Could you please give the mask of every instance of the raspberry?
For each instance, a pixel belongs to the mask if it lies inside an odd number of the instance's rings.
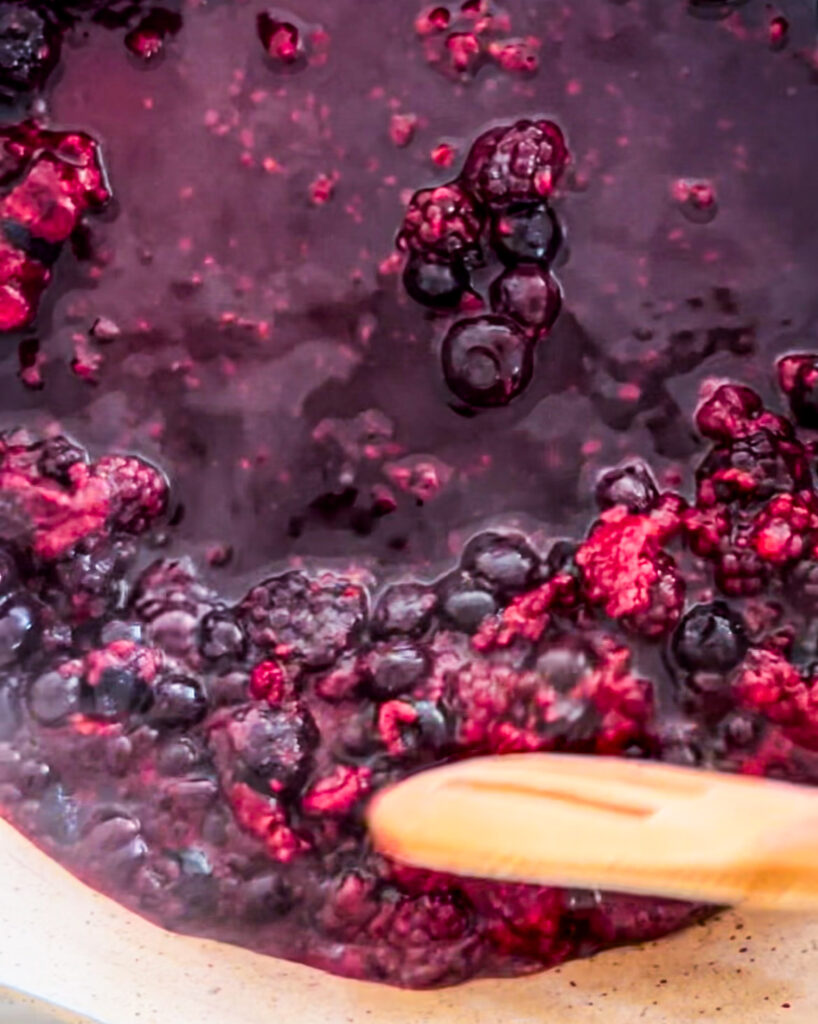
[[[329,774],[316,781],[303,797],[301,803],[304,813],[319,816],[325,815],[346,816],[358,801],[369,792],[371,785],[371,771],[367,768],[339,765]]]
[[[622,618],[648,612],[655,598],[653,587],[661,584],[661,577],[672,569],[672,559],[661,564],[657,557],[660,546],[675,528],[647,515],[632,515],[622,506],[615,506],[602,514],[600,521],[577,552],[576,560],[581,569],[585,588],[591,601],[603,604],[607,614],[614,618]]]
[[[422,190],[414,194],[405,213],[402,227],[396,240],[400,249],[423,256],[431,260],[455,261],[479,257],[480,239],[483,228],[483,216],[469,193],[457,181],[436,187]]]
[[[554,278],[537,265],[521,265],[507,270],[491,284],[490,293],[492,308],[495,312],[511,319],[526,331],[536,334],[543,334],[549,331],[558,317],[562,304],[562,294]]]
[[[783,726],[794,741],[812,749],[818,749],[818,690],[813,679],[805,680],[796,668],[781,655],[769,650],[757,649],[749,653],[734,685],[734,693],[744,707],[757,711],[773,723]]]
[[[725,594],[732,597],[753,597],[762,593],[767,583],[770,573],[769,565],[752,549],[746,546],[733,545],[718,553],[716,560],[715,581],[720,590]]]
[[[283,65],[294,65],[304,60],[306,54],[303,31],[292,21],[285,21],[275,16],[272,12],[262,11],[257,15],[257,33],[266,54],[273,60]]]
[[[363,627],[366,615],[366,595],[362,589],[348,580],[328,574],[314,580],[299,572],[291,572],[267,580],[252,589],[239,605],[238,614],[246,632],[254,644],[263,649],[270,649],[284,658],[297,658],[310,668],[326,668],[355,640]]]
[[[806,353],[784,357],[778,364],[778,374],[780,386],[788,398],[792,413],[799,425],[809,429],[818,429],[818,355]]]
[[[491,207],[502,207],[513,203],[542,201],[550,196],[561,177],[569,161],[569,155],[563,134],[555,123],[547,120],[520,120],[513,125],[492,129],[480,136],[472,146],[465,163],[463,179],[479,199]]]
[[[244,783],[236,783],[229,789],[228,798],[237,822],[244,829],[263,843],[269,856],[275,861],[282,863],[289,863],[308,848],[307,842],[297,835],[287,824],[286,815],[275,799],[261,795]]]
[[[446,382],[457,397],[469,405],[480,407],[502,406],[509,402],[527,387],[533,372],[533,355],[531,343],[511,320],[498,316],[485,316],[457,322],[450,330],[442,343],[441,358]]]
[[[754,518],[752,525],[752,544],[758,555],[767,562],[779,565],[798,560],[812,545],[818,525],[818,517],[811,494],[809,500],[789,494],[781,494],[771,499]]]
[[[40,88],[59,61],[61,40],[53,25],[34,10],[16,4],[4,3],[0,5],[0,98],[11,99],[15,94]]]
[[[22,251],[0,237],[0,332],[12,331],[25,326],[32,321],[36,313],[40,297],[50,278],[50,272],[39,263],[29,257]]]
[[[649,640],[667,635],[679,620],[684,606],[685,588],[684,580],[676,570],[674,560],[660,551],[654,558],[658,577],[650,586],[647,606],[624,617],[622,621],[626,627]]]
[[[143,60],[148,61],[156,57],[163,51],[165,42],[170,37],[178,33],[182,27],[182,18],[178,13],[164,9],[153,7],[125,37],[125,44],[129,51]]]

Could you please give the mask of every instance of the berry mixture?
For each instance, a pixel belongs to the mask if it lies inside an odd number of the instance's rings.
[[[374,851],[365,828],[366,802],[381,788],[442,760],[545,749],[641,758],[818,784],[818,340],[813,273],[818,254],[813,188],[802,168],[816,164],[814,21],[802,0],[670,0],[662,4],[584,0],[560,6],[474,0],[427,6],[308,0],[290,11],[265,2],[0,2],[0,815],[90,885],[161,925],[363,979],[416,988],[537,971],[617,944],[656,939],[713,911],[681,902],[465,879],[405,868]]]

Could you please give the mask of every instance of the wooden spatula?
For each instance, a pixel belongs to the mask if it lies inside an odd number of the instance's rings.
[[[473,759],[425,771],[376,796],[369,809],[369,826],[377,847],[395,858],[410,864],[468,876],[639,893],[717,903],[745,903],[769,909],[818,910],[818,791],[778,782],[623,759],[549,754],[527,754]]]

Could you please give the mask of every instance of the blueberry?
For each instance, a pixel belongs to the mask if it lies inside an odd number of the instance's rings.
[[[370,677],[370,686],[376,696],[383,699],[395,697],[409,690],[426,675],[429,667],[428,659],[424,652],[416,645],[406,641],[397,641],[374,649],[367,655],[366,664]]]
[[[31,601],[22,595],[15,595],[7,599],[0,607],[0,668],[10,665],[24,656],[34,643],[37,633],[37,614]]]
[[[749,644],[743,618],[721,600],[710,603],[697,605],[685,615],[675,630],[671,643],[672,652],[676,661],[682,668],[692,672],[727,673],[740,663],[747,651]]]
[[[179,675],[175,675],[157,682],[153,690],[153,700],[148,713],[148,719],[151,724],[170,728],[194,725],[203,719],[207,711],[207,700],[202,686],[195,678]]]
[[[442,613],[452,626],[463,632],[471,633],[475,631],[484,619],[497,611],[498,604],[491,592],[467,572],[455,572],[443,578],[438,585],[438,591]]]
[[[18,729],[20,722],[19,694],[16,683],[12,680],[2,680],[0,684],[0,741],[10,739]]]
[[[536,671],[541,674],[546,682],[560,693],[566,693],[573,689],[593,668],[587,653],[582,648],[564,643],[548,646],[538,658],[536,664]]]
[[[204,658],[211,660],[230,658],[241,659],[246,652],[246,638],[240,625],[229,611],[222,609],[217,609],[204,616],[200,624],[199,641],[199,649]]]
[[[58,35],[40,14],[19,4],[3,3],[0,7],[0,96],[11,99],[15,94],[40,87],[56,65],[60,52],[60,40]]]
[[[473,537],[465,547],[461,559],[462,568],[497,592],[511,594],[525,590],[534,583],[539,569],[539,558],[523,534],[488,531]]]
[[[448,385],[457,397],[468,404],[479,407],[503,406],[528,386],[533,370],[533,352],[530,342],[514,323],[504,317],[494,316],[483,316],[477,318],[459,321],[450,330],[444,339],[441,355],[444,375]]]
[[[605,471],[600,475],[596,487],[595,494],[598,505],[603,511],[618,505],[625,505],[632,514],[645,513],[653,507],[659,496],[658,488],[650,471],[640,460],[618,468]]]
[[[109,667],[103,670],[96,686],[85,688],[85,696],[88,702],[90,714],[106,719],[116,719],[132,713],[142,713],[149,707],[152,699],[151,691],[147,684],[130,669]]]
[[[562,230],[554,212],[546,203],[527,203],[513,205],[494,216],[491,229],[491,244],[502,262],[513,265],[520,262],[549,263],[555,258],[562,241]]]
[[[378,635],[387,636],[397,634],[412,636],[422,635],[429,627],[437,602],[437,596],[432,588],[424,584],[411,582],[401,582],[393,585],[385,589],[376,603],[372,618],[372,630]]]
[[[469,285],[469,275],[463,264],[459,261],[445,262],[432,262],[414,254],[409,260],[403,274],[403,284],[410,297],[417,302],[434,309],[452,309],[457,307]]]
[[[8,544],[0,542],[0,597],[6,595],[16,586],[19,575],[19,569],[16,555],[12,546]]]
[[[28,703],[32,715],[41,725],[52,726],[62,722],[70,715],[79,710],[81,686],[79,677],[72,675],[65,675],[58,671],[48,671],[34,680],[29,690]]]
[[[294,897],[291,887],[276,873],[266,872],[250,879],[241,886],[240,895],[243,915],[251,922],[259,924],[277,920],[286,915],[294,905]]]
[[[544,332],[550,330],[559,315],[562,302],[561,292],[555,280],[546,270],[534,264],[524,264],[507,270],[492,283],[490,291],[492,309],[516,322],[524,329],[531,332]]]
[[[54,784],[43,794],[37,809],[37,830],[62,845],[69,845],[76,842],[80,834],[79,809],[76,802],[60,784]]]
[[[218,884],[207,856],[202,850],[190,846],[173,852],[180,866],[180,876],[173,888],[174,895],[183,902],[185,916],[196,916],[212,911],[218,895]]]

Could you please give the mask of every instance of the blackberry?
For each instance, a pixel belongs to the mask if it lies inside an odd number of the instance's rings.
[[[291,572],[267,580],[252,589],[239,605],[238,614],[245,631],[255,645],[264,649],[284,649],[286,656],[298,658],[309,668],[327,667],[357,638],[365,623],[367,608],[366,594],[360,587],[348,580],[327,574],[317,579],[311,579],[301,572]]]
[[[533,355],[531,343],[511,320],[497,316],[485,316],[457,322],[450,330],[443,341],[441,356],[446,382],[455,395],[464,402],[477,407],[488,407],[505,405],[525,389],[533,374]]]
[[[727,673],[737,666],[743,659],[749,647],[749,643],[743,618],[722,600],[709,603],[697,605],[687,612],[679,624],[671,641],[671,648],[675,661],[683,668],[692,672],[708,672]]]
[[[464,166],[463,179],[478,198],[491,207],[503,207],[515,203],[526,203],[542,201],[552,194],[568,163],[569,155],[562,131],[554,122],[542,119],[537,121],[521,120],[511,126],[495,128],[481,135],[472,146]]]
[[[297,787],[307,775],[319,734],[312,717],[307,709],[296,704],[276,709],[255,704],[248,704],[231,710],[215,722],[210,731],[210,739],[218,764],[229,777],[241,778],[263,793]]]
[[[51,23],[33,9],[19,4],[3,3],[0,7],[0,98],[8,100],[20,93],[40,88],[59,61],[61,45],[60,36]]]

